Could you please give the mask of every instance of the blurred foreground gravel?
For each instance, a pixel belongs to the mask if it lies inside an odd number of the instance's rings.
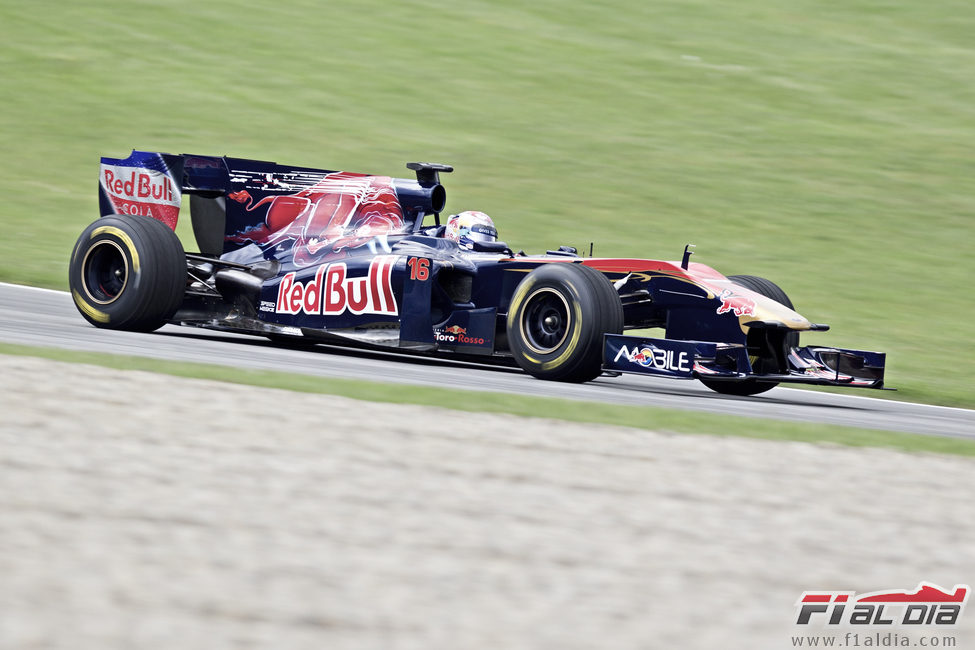
[[[923,579],[946,587],[975,582],[975,460],[815,445],[661,433],[365,402],[0,355],[0,648],[113,649],[274,648],[788,648],[792,635],[824,631],[796,628],[794,602],[804,589],[912,589]],[[975,612],[969,611],[956,629],[923,631],[957,636],[957,647],[975,647]]]

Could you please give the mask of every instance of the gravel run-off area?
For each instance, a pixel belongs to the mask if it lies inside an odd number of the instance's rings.
[[[797,597],[805,590],[911,590],[924,580],[947,588],[975,581],[975,459],[597,426],[413,406],[394,405],[0,355],[0,648],[9,649],[441,648],[789,648],[793,635],[833,633],[822,626],[795,626]],[[915,639],[921,634],[956,636],[956,647],[975,647],[975,612],[966,612],[955,628],[883,629]]]

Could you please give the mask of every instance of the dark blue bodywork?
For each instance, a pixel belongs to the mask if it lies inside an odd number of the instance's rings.
[[[509,357],[505,319],[515,289],[530,272],[544,264],[583,264],[599,270],[614,286],[622,304],[625,329],[661,328],[664,337],[607,335],[603,360],[606,371],[734,381],[761,375],[769,380],[877,387],[883,386],[883,354],[827,348],[789,348],[774,370],[753,367],[756,351],[764,344],[803,331],[822,329],[783,305],[739,285],[704,264],[638,259],[582,258],[565,249],[538,256],[514,255],[503,242],[469,251],[438,235],[446,195],[439,176],[451,167],[411,162],[415,180],[290,166],[238,158],[135,152],[127,159],[103,158],[99,198],[102,214],[145,214],[174,227],[185,197],[189,197],[191,218],[200,253],[187,255],[189,281],[183,305],[172,320],[178,323],[278,337],[301,337],[415,351],[455,353],[502,359]]]

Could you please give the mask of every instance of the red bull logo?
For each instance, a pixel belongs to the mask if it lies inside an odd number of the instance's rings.
[[[445,327],[443,331],[450,334],[458,335],[462,334],[466,334],[466,329],[458,325],[454,325],[446,328]]]
[[[396,256],[380,256],[373,259],[365,277],[348,277],[348,270],[345,263],[322,264],[317,270],[314,279],[304,282],[295,282],[295,272],[288,273],[281,279],[274,313],[338,316],[348,311],[356,315],[363,314],[398,315],[398,307],[392,290],[391,275]]]
[[[155,218],[165,223],[171,228],[175,228],[181,201],[181,192],[169,175],[152,169],[102,164],[100,183],[114,210],[118,214],[144,215]]]
[[[735,294],[729,289],[725,289],[719,296],[721,303],[716,311],[718,315],[732,312],[738,317],[745,316],[754,316],[756,304],[753,299]]]
[[[253,243],[266,247],[290,240],[294,241],[294,263],[300,267],[310,266],[332,253],[365,245],[376,237],[383,246],[383,237],[404,231],[406,223],[391,178],[342,172],[332,172],[324,176],[311,187],[292,194],[267,196],[257,200],[245,189],[229,193],[227,198],[242,205],[245,213],[265,209],[264,222],[229,236],[227,240],[238,244]],[[253,183],[254,190],[263,189],[268,185],[281,185],[274,178],[264,180],[262,189]]]

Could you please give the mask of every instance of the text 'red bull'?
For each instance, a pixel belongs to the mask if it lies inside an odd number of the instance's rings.
[[[357,315],[364,314],[397,315],[398,309],[391,283],[392,268],[397,256],[379,256],[372,260],[366,277],[348,277],[348,269],[344,262],[321,265],[317,270],[314,279],[304,282],[295,282],[295,271],[283,276],[278,292],[275,313],[339,316],[347,311]]]
[[[140,171],[129,171],[128,178],[118,175],[109,167],[103,165],[104,181],[105,186],[113,196],[129,199],[170,204],[177,200],[172,185],[167,175],[156,172]]]
[[[157,170],[119,165],[107,165],[103,163],[100,183],[111,206],[111,212],[116,214],[149,216],[163,222],[170,228],[175,230],[181,202],[181,194],[179,188],[170,176]]]

